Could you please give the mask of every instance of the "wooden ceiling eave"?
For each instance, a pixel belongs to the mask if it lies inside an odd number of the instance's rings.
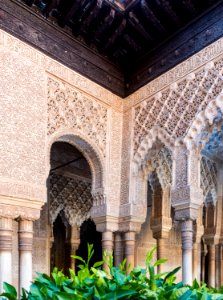
[[[16,36],[67,66],[101,85],[119,96],[124,97],[130,94],[148,82],[160,75],[219,38],[223,36],[223,0],[216,1],[212,0],[199,2],[195,0],[186,0],[180,3],[176,0],[146,0],[128,1],[126,10],[117,9],[115,4],[111,4],[109,0],[79,0],[71,1],[59,0],[36,0],[21,0],[0,0],[1,15],[0,20],[0,28]]]

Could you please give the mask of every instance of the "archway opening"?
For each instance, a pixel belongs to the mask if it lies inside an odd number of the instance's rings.
[[[88,255],[87,250],[87,245],[89,244],[93,244],[94,253],[90,262],[90,266],[93,266],[94,262],[101,261],[102,257],[102,247],[101,242],[102,238],[102,234],[96,230],[96,226],[93,220],[89,218],[83,222],[80,228],[80,243],[79,247],[77,251],[77,254],[86,260]],[[76,267],[79,263],[80,262],[76,262]]]
[[[84,154],[86,149],[81,149],[83,152],[67,142],[60,141],[53,144],[51,150],[50,162],[51,166],[48,181],[48,205],[49,221],[51,228],[51,248],[50,252],[51,270],[55,267],[62,268],[66,274],[70,268],[75,269],[75,261],[71,259],[71,255],[77,254],[85,258],[87,257],[87,243],[95,243],[95,254],[93,260],[101,259],[101,234],[97,232],[95,224],[89,219],[90,215],[90,210],[93,204],[92,189],[92,174],[90,166]]]
[[[67,232],[69,231],[70,227],[68,223],[65,225],[64,223],[61,215],[58,215],[53,225],[53,231],[54,241],[53,246],[51,252],[51,268],[52,270],[55,265],[59,270],[65,270],[65,272],[69,269],[71,261],[71,250],[69,238],[68,239]]]

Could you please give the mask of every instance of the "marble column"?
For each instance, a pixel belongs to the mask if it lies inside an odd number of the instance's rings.
[[[164,238],[161,238],[157,239],[157,260],[162,259],[160,258],[165,258],[165,240]],[[160,264],[157,268],[157,272],[160,273],[164,272],[164,268],[165,268],[164,264]]]
[[[33,221],[25,219],[19,219],[19,229],[18,234],[19,242],[18,240],[19,248],[19,284],[20,292],[22,288],[29,289],[32,279],[32,260],[33,238]]]
[[[218,245],[220,246],[220,286],[222,286],[223,284],[223,249],[222,244]]]
[[[3,282],[13,283],[12,282],[12,224],[13,220],[10,218],[4,217],[0,217],[0,292],[3,292]]]
[[[196,278],[200,283],[201,277],[201,247],[200,243],[194,243],[193,248],[193,279],[195,279]]]
[[[208,247],[208,260],[209,258],[208,263],[208,285],[212,287],[215,287],[215,245],[213,244],[209,244]]]
[[[123,245],[122,234],[119,232],[115,232],[114,249],[114,264],[117,268],[123,260]]]
[[[111,231],[104,231],[106,232],[102,232],[102,250],[103,256],[105,251],[106,251],[106,258],[105,256],[106,260],[112,253],[113,255],[113,232]],[[106,263],[104,263],[103,268],[104,269],[108,271],[108,267]]]
[[[221,246],[219,243],[217,246],[216,244],[215,251],[215,286],[217,289],[220,288],[221,284]]]
[[[130,266],[130,271],[135,265],[135,232],[131,231],[124,233],[125,249],[125,256],[127,260],[126,265],[127,267]]]
[[[186,284],[192,284],[193,265],[192,266],[193,248],[193,221],[191,220],[181,221],[181,228],[182,248],[182,275],[183,283]]]
[[[71,256],[76,255],[76,251],[77,251],[80,244],[80,232],[79,228],[75,225],[74,224],[71,228]],[[75,259],[73,258],[71,258],[71,270],[72,268],[75,272]]]

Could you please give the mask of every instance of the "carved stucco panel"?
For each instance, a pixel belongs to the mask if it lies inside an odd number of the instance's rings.
[[[51,135],[57,131],[67,128],[68,129],[74,129],[78,132],[82,133],[83,136],[87,136],[89,140],[91,140],[96,143],[104,156],[106,152],[108,113],[108,108],[90,97],[67,84],[54,78],[49,77],[48,80],[48,135]]]
[[[28,57],[21,58],[19,54],[13,51],[4,47],[0,49],[0,75],[1,79],[0,86],[0,99],[1,104],[0,115],[0,189],[2,195],[28,199],[34,199],[43,202],[46,200],[45,173],[45,142],[47,118],[46,107],[46,79],[44,70],[30,61]]]
[[[134,133],[134,155],[136,156],[138,151],[140,151],[140,147],[153,128],[157,126],[162,129],[164,129],[173,140],[183,138],[192,124],[197,113],[203,111],[211,101],[217,97],[221,93],[223,84],[222,71],[223,58],[219,57],[215,61],[210,62],[179,81],[172,84],[164,90],[157,93],[153,96],[146,99],[134,108],[135,112],[135,116],[133,129]]]
[[[50,188],[49,203],[50,201],[49,209],[50,223],[53,224],[53,223],[60,212],[63,211],[70,225],[81,225],[82,222],[90,216],[90,210],[93,204],[93,198],[91,194],[91,183],[87,181],[79,180],[74,178],[70,178],[66,176],[54,174],[50,176]]]

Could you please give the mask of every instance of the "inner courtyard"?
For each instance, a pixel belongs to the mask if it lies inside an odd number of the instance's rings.
[[[81,71],[68,66],[68,57],[63,61],[46,52],[9,30],[4,30],[8,23],[3,20],[0,31],[0,222],[0,289],[2,293],[4,281],[11,283],[19,289],[28,287],[37,272],[50,274],[55,266],[68,273],[69,268],[77,270],[79,264],[71,255],[87,258],[87,244],[93,244],[95,251],[91,265],[102,259],[102,253],[113,254],[115,266],[119,266],[123,259],[127,258],[127,265],[144,267],[147,251],[157,245],[156,259],[167,258],[168,262],[156,268],[159,273],[181,266],[176,278],[191,285],[194,278],[218,289],[223,283],[223,55],[222,20],[218,38],[152,78],[147,68],[148,81],[144,81],[144,67],[142,72],[135,66],[124,80],[124,90],[119,94],[117,86],[121,89],[121,83],[113,86],[113,75],[120,79],[113,69],[107,67],[106,85],[98,81],[106,79],[101,70],[95,75],[86,75]],[[108,1],[112,7],[118,7],[118,11],[138,10],[139,1]],[[60,18],[52,14],[59,7],[41,8],[40,0],[34,8],[36,16],[40,13],[50,14],[46,18]],[[112,49],[109,57],[122,59],[122,51],[114,53]],[[80,62],[87,71],[90,64],[83,58]],[[128,63],[135,54],[130,51],[127,56]],[[53,51],[61,52],[55,43]],[[36,39],[41,39],[36,28]],[[130,35],[125,34],[126,42]],[[83,56],[85,52],[77,52]]]

